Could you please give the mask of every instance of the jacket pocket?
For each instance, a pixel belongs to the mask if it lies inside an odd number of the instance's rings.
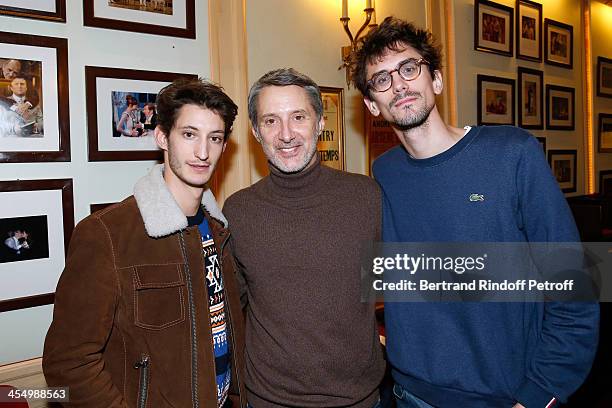
[[[149,355],[143,354],[141,359],[135,363],[134,368],[139,370],[139,387],[137,405],[138,408],[145,408],[147,402],[149,383],[150,378],[149,369],[150,360]]]
[[[180,323],[185,320],[185,283],[178,263],[168,265],[144,265],[135,267],[133,276],[134,286],[134,321],[136,326],[147,329],[160,330]]]

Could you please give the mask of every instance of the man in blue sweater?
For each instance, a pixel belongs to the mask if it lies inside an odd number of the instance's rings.
[[[443,123],[434,98],[442,92],[441,51],[429,33],[401,20],[389,17],[362,40],[353,69],[353,79],[371,113],[390,122],[401,144],[382,155],[374,164],[373,172],[383,191],[383,240],[389,242],[572,242],[580,240],[569,209],[553,177],[537,140],[524,130],[509,126],[456,128]],[[597,346],[599,311],[596,303],[486,303],[408,303],[388,302],[385,307],[388,355],[395,383],[394,392],[399,407],[482,407],[549,408],[567,399],[582,383],[589,372]]]

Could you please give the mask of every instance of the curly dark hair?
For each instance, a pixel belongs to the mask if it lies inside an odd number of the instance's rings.
[[[366,36],[359,40],[354,58],[351,65],[353,85],[366,97],[371,97],[366,74],[367,63],[372,64],[389,50],[396,51],[401,51],[407,46],[414,48],[423,58],[429,62],[428,67],[433,79],[434,72],[442,68],[442,52],[441,47],[429,31],[418,28],[412,23],[389,16],[377,27],[371,30]]]
[[[229,138],[234,120],[238,112],[238,107],[227,94],[224,93],[221,87],[201,78],[195,79],[188,79],[182,78],[174,81],[169,85],[165,87],[158,93],[156,101],[157,113],[157,124],[166,135],[169,135],[172,128],[174,127],[180,108],[185,105],[192,104],[211,110],[218,114],[224,121],[225,142]]]

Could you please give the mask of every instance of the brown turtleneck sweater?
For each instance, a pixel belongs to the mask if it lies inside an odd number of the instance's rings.
[[[227,199],[224,212],[229,221],[233,249],[247,284],[248,304],[246,315],[246,383],[248,400],[255,408],[276,407],[372,407],[378,399],[378,387],[384,372],[384,362],[375,323],[374,305],[360,302],[360,257],[365,244],[380,239],[381,210],[381,193],[376,183],[368,177],[334,170],[323,166],[318,162],[297,174],[285,174],[270,166],[271,174],[248,188],[241,190]]]

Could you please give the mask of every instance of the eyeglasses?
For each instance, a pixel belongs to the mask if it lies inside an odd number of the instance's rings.
[[[398,72],[399,76],[406,81],[411,81],[416,79],[421,73],[421,65],[430,63],[426,60],[422,58],[417,60],[413,59],[409,59],[402,62],[398,65],[396,69],[389,71],[383,71],[375,74],[368,82],[369,87],[376,92],[386,92],[392,85],[393,79],[392,75],[394,72]]]

